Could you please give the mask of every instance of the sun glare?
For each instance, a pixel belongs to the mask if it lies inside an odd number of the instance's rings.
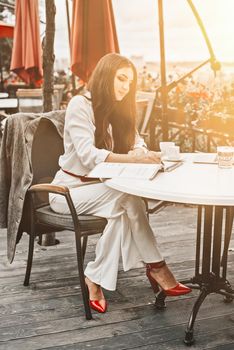
[[[234,46],[233,42],[234,32],[233,16],[234,10],[234,0],[227,0],[223,1],[217,0],[209,1],[202,1],[200,0],[193,3],[198,3],[198,6],[197,6],[205,24],[206,28],[215,50],[217,51],[217,54],[220,58],[220,60],[234,62]]]
[[[158,14],[157,1],[153,0],[149,0],[143,4],[142,0],[128,0],[128,2],[122,2],[119,0],[113,0],[117,31],[121,50],[128,55],[142,55],[149,60],[159,60]],[[166,52],[166,56],[168,60],[177,61],[186,60],[191,61],[204,59],[208,58],[208,51],[203,37],[190,8],[186,0],[163,0]],[[234,0],[193,0],[193,4],[197,8],[217,57],[221,61],[225,61],[234,62],[234,47],[233,43],[234,33],[233,15],[234,11]]]

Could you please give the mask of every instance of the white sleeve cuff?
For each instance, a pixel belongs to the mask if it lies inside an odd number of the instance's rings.
[[[108,156],[108,155],[112,152],[104,149],[100,149],[96,154],[95,161],[95,165],[96,165],[101,162],[104,162]]]

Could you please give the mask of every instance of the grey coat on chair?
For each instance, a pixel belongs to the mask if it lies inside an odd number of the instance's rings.
[[[8,117],[6,123],[0,150],[0,228],[7,228],[7,238],[8,258],[11,263],[14,258],[16,246],[21,237],[23,230],[21,223],[22,219],[26,192],[32,183],[33,178],[32,173],[31,153],[33,140],[34,135],[41,119],[44,118],[51,120],[62,137],[63,133],[65,111],[54,111],[44,114],[22,113],[15,114]]]

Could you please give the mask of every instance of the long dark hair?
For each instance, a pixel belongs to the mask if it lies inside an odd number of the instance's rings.
[[[92,104],[94,114],[96,130],[95,131],[95,145],[99,148],[111,149],[112,146],[111,137],[108,131],[109,124],[111,124],[114,144],[113,151],[116,153],[126,153],[134,146],[136,127],[136,104],[135,100],[136,96],[136,92],[137,76],[136,69],[130,60],[118,54],[112,53],[102,57],[95,68],[88,83],[87,88],[91,92]],[[120,101],[116,101],[114,91],[114,80],[117,70],[125,67],[131,67],[133,71],[133,81],[130,86],[130,89],[126,96]]]

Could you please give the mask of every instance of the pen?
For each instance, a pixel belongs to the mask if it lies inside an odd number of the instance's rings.
[[[182,160],[181,162],[177,162],[172,164],[173,165],[167,166],[166,166],[164,162],[161,162],[163,166],[163,168],[165,172],[169,172],[175,169],[183,164]]]

